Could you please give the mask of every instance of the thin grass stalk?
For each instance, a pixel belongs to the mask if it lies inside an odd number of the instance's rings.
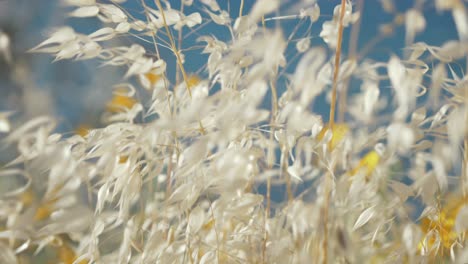
[[[361,24],[361,15],[359,18],[352,26],[348,54],[348,58],[351,60],[357,61],[357,56],[358,42]],[[339,106],[338,122],[343,122],[345,118],[346,111],[347,105],[347,98],[348,88],[350,80],[350,77],[345,80],[339,96],[339,103],[338,108]],[[364,4],[364,0],[357,0],[357,8],[360,14],[362,14]]]
[[[174,147],[172,147],[169,155],[167,174],[167,180],[165,196],[167,198],[169,197],[171,193],[172,183],[171,174],[172,176],[172,157],[174,154]],[[166,74],[164,71],[163,75],[164,85],[166,93],[168,108],[171,116],[173,116],[175,112],[175,106],[176,104],[174,102],[174,110],[171,106],[169,94],[169,88],[167,82]],[[158,46],[156,41],[155,34],[151,34],[151,38],[152,38],[156,54],[160,59],[160,54]],[[147,21],[149,21],[149,17],[148,10],[146,4],[144,0],[141,1],[145,14]],[[177,133],[176,131],[172,131],[172,135],[174,139],[175,142],[175,146],[179,145],[178,144],[177,137],[178,139]]]
[[[181,72],[188,91],[190,97],[192,97],[189,84],[188,82],[188,78],[184,67],[178,50],[175,43],[174,39],[168,25],[167,24],[165,15],[164,10],[161,4],[160,0],[155,0],[158,8],[161,12],[161,15],[163,20],[163,24],[170,41],[171,47],[176,57],[178,66],[179,66]]]
[[[346,0],[342,0],[341,3],[339,24],[337,45],[336,49],[334,70],[333,79],[332,92],[332,96],[330,108],[329,126],[333,133],[333,127],[334,123],[337,95],[338,78],[339,72],[340,60],[342,43],[343,35],[343,23],[345,11],[346,4]],[[331,187],[331,181],[327,174],[325,181],[325,193],[324,216],[324,220],[323,224],[324,230],[324,236],[322,244],[323,256],[323,263],[328,263],[328,227],[327,223],[328,221],[329,207]],[[333,171],[334,164],[332,168]]]
[[[270,133],[269,137],[271,143],[274,139],[275,127],[275,120],[277,115],[278,109],[278,100],[276,88],[273,81],[270,81],[270,85],[272,94],[272,112],[270,122]],[[270,216],[271,204],[271,178],[268,178],[267,181],[267,214],[268,218]],[[269,155],[273,155],[274,149],[272,145],[270,145],[269,154]],[[269,163],[267,168],[272,169],[273,168],[273,164]]]
[[[183,31],[182,29],[178,31],[177,50],[181,50],[182,44],[182,31]],[[180,81],[180,69],[176,69],[176,83],[179,83]],[[184,11],[184,0],[181,0],[180,3],[181,7],[180,8],[180,12],[183,13]]]
[[[174,39],[168,25],[167,24],[165,16],[164,11],[160,2],[160,0],[156,0],[156,4],[160,10],[161,11],[161,15],[163,19],[163,22],[165,29],[170,41],[171,47],[175,55],[183,78],[186,85],[186,88],[189,94],[190,98],[192,97],[191,90],[191,88],[188,82],[188,77],[187,75],[181,59],[180,56],[179,51],[176,46]],[[206,134],[206,131],[200,119],[199,120],[199,129],[201,134],[204,135]]]
[[[241,0],[239,11],[239,18],[241,18],[243,14],[244,4],[244,0]]]
[[[270,128],[269,139],[270,143],[274,140],[275,126],[275,122],[278,110],[278,99],[276,87],[271,79],[270,82],[270,86],[272,95],[271,102],[271,106],[272,110],[270,118]],[[266,230],[266,223],[270,217],[271,211],[271,178],[268,178],[267,181],[266,202],[265,217],[265,222],[264,227],[265,231],[262,252],[262,263],[266,263],[267,260],[266,255],[266,244],[268,240],[268,234]],[[268,150],[268,156],[274,155],[274,148],[271,143]],[[262,16],[262,27],[264,32],[266,31],[265,18],[266,17]],[[273,164],[268,157],[268,165],[268,169],[273,169]]]
[[[334,124],[336,104],[337,98],[337,93],[338,79],[340,64],[341,51],[343,35],[343,22],[346,4],[346,0],[342,0],[341,2],[340,15],[337,45],[335,54],[334,69],[333,77],[332,92],[329,121],[330,127],[332,129]]]

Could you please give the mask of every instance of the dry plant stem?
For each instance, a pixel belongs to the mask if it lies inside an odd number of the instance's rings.
[[[239,11],[239,18],[242,17],[244,5],[244,0],[241,0]]]
[[[92,187],[91,182],[88,176],[85,181],[87,192],[87,199],[88,205],[89,205],[91,209],[92,207],[93,195],[92,191]]]
[[[178,31],[178,38],[177,49],[180,50],[181,50],[182,44],[182,27],[181,30]],[[176,72],[176,83],[179,83],[180,81],[180,69],[177,69]],[[181,4],[180,11],[182,14],[184,11],[184,0],[181,0],[180,3]]]
[[[352,25],[348,55],[349,59],[354,60],[358,60],[356,55],[360,29],[361,23],[361,15],[358,20]],[[347,105],[347,97],[348,87],[350,79],[348,77],[345,81],[342,91],[340,91],[339,102],[339,106],[338,121],[343,122],[345,117]],[[360,14],[362,14],[364,4],[364,0],[358,0],[357,4],[357,8]]]
[[[293,199],[292,189],[291,182],[291,177],[287,170],[288,164],[288,154],[285,148],[284,151],[287,154],[283,154],[282,165],[282,172],[285,176],[286,184],[286,190],[288,201],[288,205],[292,203]]]
[[[179,68],[183,78],[186,85],[186,88],[189,94],[190,98],[192,97],[191,90],[190,86],[188,82],[188,78],[180,57],[179,51],[176,46],[175,43],[174,39],[166,21],[164,11],[160,2],[160,0],[155,0],[156,4],[160,10],[161,11],[161,15],[163,19],[163,22],[165,29],[170,41],[171,47],[176,57]],[[204,135],[206,134],[206,130],[205,130],[201,121],[200,119],[199,121],[200,133]]]
[[[340,61],[342,42],[343,36],[343,22],[345,11],[346,4],[346,0],[342,0],[341,3],[340,14],[340,18],[338,32],[338,37],[335,58],[334,72],[333,76],[332,95],[330,109],[329,128],[333,129],[335,114],[337,92],[338,80]],[[323,220],[324,235],[322,244],[323,256],[323,263],[328,263],[328,228],[327,224],[328,220],[330,198],[331,188],[331,179],[332,175],[327,174],[325,180],[325,197],[323,213],[324,221]],[[334,163],[330,168],[334,169]]]
[[[266,255],[266,246],[268,239],[268,234],[266,230],[266,223],[270,217],[271,207],[271,178],[268,178],[267,181],[266,205],[265,218],[265,224],[264,226],[265,230],[263,246],[262,251],[262,262],[265,264],[267,260]],[[273,142],[274,138],[275,128],[275,122],[278,109],[278,103],[276,87],[274,84],[273,80],[270,80],[270,86],[272,94],[271,103],[272,110],[270,120],[270,129],[269,142]],[[267,156],[274,155],[274,149],[273,145],[270,145],[268,151]],[[262,16],[262,25],[264,32],[266,31],[265,20],[264,16]],[[272,162],[268,162],[268,169],[274,168]]]
[[[166,93],[168,109],[170,113],[171,117],[172,117],[174,112],[171,106],[169,94],[169,88],[168,88],[166,75],[167,74],[163,73],[164,86]],[[160,56],[159,48],[158,48],[154,32],[151,34],[151,38],[152,38],[156,54],[159,60]],[[145,15],[148,22],[149,20],[149,16],[148,12],[147,7],[144,0],[141,1],[143,8],[144,6]]]
[[[171,149],[168,163],[167,176],[167,182],[165,196],[167,198],[170,196],[171,192],[172,178],[171,180],[172,170],[172,157],[174,154],[174,147]],[[168,88],[166,75],[167,74],[163,73],[164,85],[166,91],[168,107],[171,117],[175,113],[175,109],[172,109],[169,97],[169,88]],[[159,49],[156,42],[155,34],[151,35],[153,41],[156,53],[158,57],[159,58],[160,58],[160,54]],[[149,20],[149,16],[146,5],[144,0],[141,1],[143,8],[144,6],[145,13],[147,20]],[[178,142],[177,138],[178,138],[176,131],[175,130],[171,132],[175,142],[175,146],[177,146]],[[159,0],[157,0],[159,4]],[[160,5],[157,6],[160,7]]]
[[[278,103],[276,87],[273,81],[270,81],[270,85],[272,93],[272,112],[270,122],[270,133],[269,138],[270,142],[273,142],[274,138],[275,128],[275,121],[278,109]],[[267,192],[266,196],[267,202],[267,217],[268,219],[270,215],[271,205],[271,180],[269,177],[267,180]],[[274,149],[272,145],[270,145],[269,150],[269,155],[274,155]],[[273,164],[269,163],[267,167],[272,170]]]
[[[343,33],[343,22],[345,10],[346,0],[342,0],[341,3],[340,14],[340,18],[338,32],[338,37],[336,51],[335,56],[335,60],[332,89],[332,96],[330,108],[330,113],[329,122],[330,128],[331,130],[334,124],[335,115],[336,101],[337,94],[338,78],[340,62],[341,52]]]
[[[327,173],[325,180],[325,198],[323,212],[323,226],[324,234],[322,244],[322,248],[324,256],[323,261],[323,263],[328,263],[328,225],[329,207],[331,191],[331,181],[332,177],[331,173]]]
[[[167,24],[165,16],[164,10],[162,7],[160,0],[155,0],[155,2],[158,8],[161,12],[161,17],[162,15],[163,22],[165,29],[170,41],[171,47],[176,57],[178,66],[179,66],[181,72],[188,91],[190,97],[192,96],[191,93],[187,75],[181,60],[179,52],[177,48],[173,37],[168,25]]]
[[[173,167],[172,157],[174,153],[174,152],[172,149],[170,152],[170,156],[168,161],[167,170],[167,180],[166,187],[165,198],[167,199],[169,198],[171,193],[172,177],[171,178],[172,172],[172,165]]]

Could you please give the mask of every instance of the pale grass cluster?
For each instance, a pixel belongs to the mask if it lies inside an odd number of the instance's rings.
[[[140,10],[125,10],[125,0],[62,0],[71,17],[100,19],[102,26],[90,34],[82,34],[69,27],[59,28],[31,51],[51,54],[57,60],[99,60],[103,65],[123,68],[127,73],[115,85],[114,96],[103,116],[103,127],[62,135],[54,131],[58,121],[51,117],[41,116],[21,124],[14,124],[9,112],[0,114],[0,129],[3,146],[15,146],[17,157],[1,168],[2,187],[0,205],[0,263],[279,263],[467,263],[468,192],[468,80],[459,69],[468,59],[468,19],[465,0],[415,0],[413,8],[400,13],[391,0],[380,0],[381,7],[395,19],[380,26],[380,40],[388,37],[399,28],[405,29],[404,52],[395,51],[388,61],[376,61],[366,57],[368,50],[357,48],[361,11],[368,1],[337,1],[333,14],[320,14],[320,4],[328,1],[304,0],[300,1],[258,0],[250,10],[244,9],[244,0],[229,1],[230,12],[221,9],[216,0],[183,0],[174,7],[174,1],[139,0]],[[418,34],[426,30],[426,8],[435,8],[440,12],[451,12],[459,38],[446,40],[441,46],[415,41]],[[205,68],[190,72],[190,48],[183,44],[186,35],[197,39],[196,53],[206,54]],[[321,32],[294,30],[286,34],[281,22],[292,20],[300,24],[321,24]],[[230,39],[217,38],[216,33],[201,35],[204,26],[221,28],[229,32]],[[325,99],[331,108],[318,113],[311,110]],[[8,54],[8,42],[2,34],[1,53]],[[135,42],[123,45],[120,40],[125,37]],[[230,13],[238,8],[239,15],[231,18]],[[349,50],[343,50],[342,42],[349,42]],[[296,59],[298,63],[292,69],[287,67]],[[351,31],[350,38],[342,37],[345,31]],[[172,52],[170,56],[163,56],[163,50]],[[351,84],[360,86],[350,92]]]

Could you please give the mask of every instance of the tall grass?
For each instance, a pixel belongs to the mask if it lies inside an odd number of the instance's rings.
[[[124,69],[125,73],[116,83],[112,99],[107,103],[98,128],[82,123],[74,133],[60,134],[55,128],[58,121],[54,117],[41,116],[15,126],[7,114],[0,115],[0,122],[6,133],[1,144],[15,147],[16,158],[1,168],[0,174],[9,184],[2,191],[0,207],[0,263],[375,263],[468,262],[465,237],[468,226],[467,188],[468,102],[466,79],[459,69],[467,60],[468,20],[464,1],[417,1],[407,10],[399,10],[392,1],[380,1],[382,12],[391,20],[379,26],[381,32],[363,47],[359,45],[361,26],[366,24],[363,14],[371,4],[367,1],[337,1],[333,13],[321,13],[320,6],[330,5],[325,1],[296,1],[258,0],[250,7],[248,1],[218,3],[214,0],[192,1],[138,1],[138,10],[125,1],[63,0],[71,17],[100,20],[100,27],[89,34],[80,33],[68,25],[58,29],[43,42],[32,48],[31,52],[51,54],[57,60],[98,60],[103,66]],[[459,39],[445,39],[440,46],[420,41],[417,36],[432,29],[425,26],[434,18],[434,10],[452,16]],[[404,31],[404,50],[389,51],[384,61],[365,55],[397,31]],[[191,61],[205,59],[202,69],[193,69]]]

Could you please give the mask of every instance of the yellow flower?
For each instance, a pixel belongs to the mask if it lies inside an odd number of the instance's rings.
[[[31,189],[29,189],[27,190],[21,194],[20,199],[20,200],[24,207],[25,206],[30,206],[34,201],[36,197],[35,196]]]
[[[124,156],[119,156],[119,163],[122,164],[126,162],[127,162],[128,158],[128,156],[122,155]]]
[[[50,216],[50,215],[53,211],[52,206],[56,199],[51,201],[45,202],[39,205],[35,212],[34,217],[33,216],[34,221],[40,221],[45,219]],[[34,201],[38,199],[37,195],[35,194],[33,190],[29,189],[22,193],[20,197],[19,197],[22,204],[26,207],[33,205]]]
[[[34,216],[34,220],[36,221],[40,221],[45,219],[49,217],[51,215],[52,211],[49,204],[45,204],[37,208],[36,212]]]
[[[80,137],[84,137],[90,132],[88,131],[92,129],[89,125],[85,124],[80,124],[75,130],[75,132],[76,134],[82,136]]]
[[[365,171],[366,179],[370,176],[377,166],[380,160],[380,156],[375,150],[371,150],[373,151],[368,152],[360,161],[358,165],[353,169],[350,171],[350,175],[353,176],[357,173],[362,170]]]
[[[436,254],[447,255],[451,247],[462,234],[455,231],[454,227],[456,218],[460,209],[465,205],[468,204],[468,200],[461,197],[455,197],[453,196],[448,198],[445,204],[434,217],[426,217],[421,220],[420,227],[424,234],[425,234],[419,246],[420,250],[423,246],[426,250],[431,250],[438,237],[440,241],[440,243],[431,254]]]
[[[161,78],[161,76],[157,74],[150,72],[143,75],[148,79],[148,80],[151,86],[157,83]]]
[[[342,141],[348,132],[349,131],[349,127],[344,123],[334,123],[332,126],[331,130],[332,134],[332,137],[328,144],[329,149],[332,150]],[[319,140],[323,140],[324,137],[326,133],[330,128],[330,124],[326,124],[322,129],[317,136],[318,141]]]
[[[34,216],[34,220],[36,221],[40,221],[45,219],[49,217],[54,211],[54,207],[55,203],[59,200],[59,197],[55,197],[57,198],[53,198],[47,201],[42,202],[38,208],[37,208]],[[56,188],[56,190],[54,190],[54,193],[58,192],[59,188]]]
[[[54,211],[54,206],[59,199],[58,192],[62,189],[63,185],[64,184],[58,184],[52,191],[49,199],[41,201],[39,204],[38,208],[36,210],[34,217],[34,221],[40,221],[48,218]],[[31,196],[35,200],[37,196],[34,192],[30,191],[29,191]]]
[[[64,264],[70,264],[75,263],[75,261],[77,258],[77,256],[73,249],[70,247],[66,241],[63,241],[61,245],[57,247],[57,254],[60,261]],[[76,263],[80,264],[86,264],[89,262],[86,260],[80,260],[82,261]]]
[[[198,76],[194,75],[190,75],[187,79],[187,83],[190,89],[194,87],[200,83],[201,81],[201,80]]]
[[[118,113],[132,108],[137,102],[134,98],[122,94],[123,91],[121,91],[117,90],[110,102],[107,105],[107,111],[114,113]]]

